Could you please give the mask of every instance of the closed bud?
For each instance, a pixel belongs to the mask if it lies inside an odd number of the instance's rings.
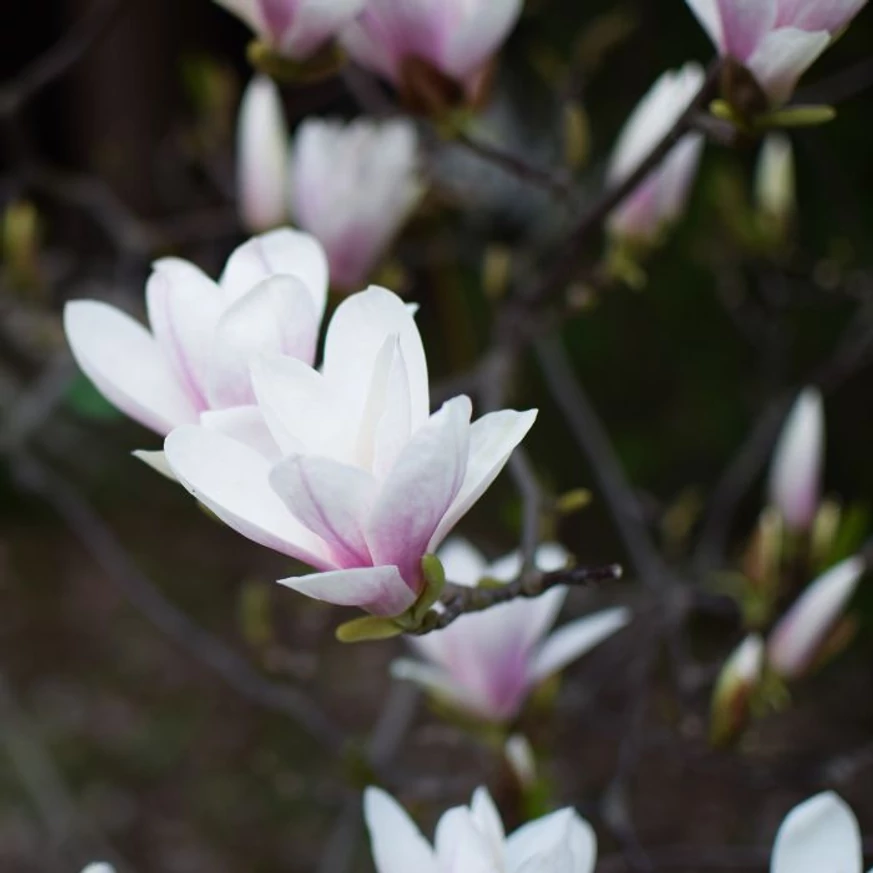
[[[790,139],[783,134],[771,134],[765,139],[759,160],[756,179],[756,197],[758,209],[767,229],[772,230],[779,240],[784,239],[793,221],[796,210],[796,180],[794,154]]]
[[[726,661],[716,685],[712,701],[710,734],[712,743],[719,746],[727,744],[735,740],[747,724],[750,712],[752,696],[761,682],[764,662],[764,644],[761,637],[756,634],[747,637]]]
[[[527,790],[535,785],[537,778],[537,772],[535,756],[532,746],[526,737],[520,734],[513,734],[506,742],[504,746],[504,756],[509,767],[522,789]]]

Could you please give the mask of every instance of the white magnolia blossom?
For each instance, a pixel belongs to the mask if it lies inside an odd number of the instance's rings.
[[[438,822],[433,846],[426,840],[412,820],[393,798],[380,789],[368,788],[364,800],[364,809],[377,873],[592,873],[596,860],[596,838],[591,826],[572,809],[564,809],[524,825],[509,836],[505,835],[501,818],[488,792],[483,787],[475,791],[470,807],[457,807],[446,812]]]
[[[741,63],[753,74],[773,105],[783,104],[790,98],[799,79],[865,4],[867,0],[686,0],[722,56],[733,58]]]
[[[398,120],[381,123],[365,119],[349,123],[309,119],[299,127],[292,150],[290,196],[292,217],[298,225],[318,238],[327,252],[333,284],[341,288],[357,290],[363,284],[419,201],[423,190],[418,157],[418,140],[414,125],[410,121]]]
[[[517,715],[532,688],[576,659],[629,622],[629,612],[624,608],[610,609],[573,621],[548,636],[566,598],[567,588],[561,585],[532,600],[515,600],[478,613],[462,616],[445,629],[410,639],[410,645],[424,660],[400,659],[391,666],[394,677],[413,681],[455,706],[476,717],[496,722],[506,721]],[[454,538],[438,552],[447,576],[454,583],[472,587],[485,577],[506,583],[516,578],[522,567],[521,555],[513,553],[489,566],[481,554],[465,541]],[[545,573],[567,566],[568,554],[557,544],[546,544],[537,549],[536,566]]]
[[[259,429],[260,415],[251,406],[255,399],[249,372],[251,357],[271,351],[291,355],[310,365],[314,359],[320,324],[327,297],[327,261],[320,244],[310,235],[283,229],[250,240],[233,252],[217,284],[192,263],[171,257],[157,262],[146,289],[149,329],[119,309],[101,301],[84,300],[68,303],[63,314],[66,336],[78,365],[107,399],[132,418],[163,436],[178,425],[197,423],[220,430]]]
[[[237,192],[238,208],[243,225],[251,232],[267,231],[285,222],[287,218],[287,191],[288,165],[287,157],[289,137],[279,90],[273,80],[265,76],[255,76],[247,87],[240,106],[237,136]]]
[[[813,582],[809,586],[774,628],[768,640],[768,658],[771,667],[784,678],[793,679],[802,676],[812,664],[831,631],[842,616],[858,585],[861,578],[866,571],[866,562],[858,555],[837,564]]]
[[[819,506],[822,470],[825,447],[825,421],[822,397],[817,389],[807,388],[800,395],[787,419],[773,455],[769,485],[769,502],[778,509],[787,527],[796,531],[807,530],[812,525]]]
[[[685,209],[691,187],[697,172],[704,142],[702,134],[691,133],[682,138],[665,159],[612,213],[609,220],[609,230],[616,236],[646,243],[656,241],[665,228],[677,220]],[[631,176],[670,130],[696,97],[702,87],[705,76],[703,69],[697,63],[689,63],[678,70],[664,73],[630,116],[620,136],[611,161],[608,176],[612,185],[618,185]]]
[[[364,11],[342,35],[343,44],[356,61],[395,83],[402,81],[404,60],[413,59],[423,60],[446,76],[472,88],[480,77],[484,67],[512,30],[522,10],[523,0],[417,0],[411,3],[406,0],[368,0]]]
[[[777,833],[771,857],[770,873],[824,873],[830,871],[841,873],[863,873],[863,851],[861,834],[856,817],[848,805],[834,792],[823,792],[796,806],[786,817]]]
[[[457,396],[431,416],[427,364],[419,332],[410,311],[394,293],[375,287],[347,298],[338,308],[327,331],[323,366],[320,373],[295,357],[262,355],[252,367],[253,388],[269,431],[268,439],[246,442],[202,426],[187,425],[174,430],[165,441],[166,458],[179,480],[224,522],[252,540],[303,561],[320,571],[316,574],[283,580],[283,584],[314,598],[336,604],[358,606],[377,615],[396,616],[408,609],[422,592],[421,558],[433,551],[494,480],[536,419],[536,412],[498,411],[471,423],[471,401]]]
[[[245,22],[261,40],[277,52],[293,59],[304,60],[312,55],[351,21],[364,6],[367,0],[217,0],[215,1]]]

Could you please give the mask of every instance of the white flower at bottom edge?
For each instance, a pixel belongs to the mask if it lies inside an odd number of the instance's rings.
[[[433,847],[423,836],[409,816],[391,796],[378,788],[367,788],[364,800],[365,817],[370,834],[374,861],[378,873],[523,873],[592,873],[596,859],[596,838],[591,826],[572,809],[558,811],[523,826],[507,837],[499,814],[487,790],[480,788],[475,792],[470,806],[451,809],[442,816],[437,826]]]
[[[115,868],[110,864],[102,862],[98,862],[96,863],[92,863],[86,866],[80,873],[115,873]]]

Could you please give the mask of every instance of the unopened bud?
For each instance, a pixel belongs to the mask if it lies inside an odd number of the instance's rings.
[[[537,778],[536,763],[533,748],[525,736],[520,734],[516,734],[509,737],[504,746],[504,755],[510,769],[523,789],[530,789],[536,782]]]
[[[767,229],[773,231],[780,241],[785,237],[793,221],[796,210],[796,179],[794,154],[790,139],[783,134],[770,134],[764,141],[759,160],[756,181],[756,195],[757,205]]]
[[[741,733],[748,721],[752,696],[761,682],[764,660],[764,644],[760,635],[754,634],[747,637],[726,661],[715,688],[712,703],[710,737],[713,744],[719,746],[730,743]]]

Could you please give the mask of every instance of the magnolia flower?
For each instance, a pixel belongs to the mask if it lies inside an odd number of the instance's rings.
[[[238,124],[237,151],[237,179],[238,207],[243,224],[251,232],[265,231],[284,223],[287,214],[286,197],[288,166],[287,158],[288,132],[279,91],[273,80],[265,76],[256,76],[247,87],[241,103]]]
[[[645,243],[655,242],[666,227],[682,215],[699,163],[704,140],[702,134],[692,133],[682,138],[665,159],[610,216],[609,227],[613,235]],[[608,172],[609,181],[614,185],[620,184],[634,173],[687,109],[700,91],[705,77],[699,64],[689,63],[680,69],[664,73],[631,115],[620,136]]]
[[[431,416],[427,367],[421,339],[411,313],[396,295],[378,287],[349,297],[338,308],[328,328],[321,373],[297,359],[279,355],[264,355],[253,363],[253,387],[274,443],[257,447],[208,428],[188,425],[174,430],[164,443],[168,460],[178,479],[225,523],[252,540],[312,565],[319,573],[285,580],[281,583],[312,597],[336,604],[358,606],[378,616],[398,616],[410,607],[422,591],[422,557],[432,552],[493,481],[536,419],[536,412],[499,411],[470,424],[471,404],[467,397],[456,397]]]
[[[244,21],[257,35],[260,39],[276,52],[291,58],[303,60],[311,56],[326,42],[346,26],[363,7],[367,0],[215,0],[222,6]]]
[[[145,426],[162,435],[182,424],[199,422],[220,429],[258,428],[258,415],[237,408],[254,403],[248,365],[253,354],[275,351],[312,363],[327,292],[327,262],[318,241],[306,234],[284,229],[251,239],[232,254],[218,283],[213,282],[193,264],[173,257],[157,261],[146,291],[150,330],[119,309],[100,301],[85,300],[68,303],[63,316],[67,338],[79,366],[110,402]]]
[[[769,485],[770,504],[778,508],[787,527],[796,531],[807,530],[812,524],[819,506],[821,472],[823,463],[825,439],[825,424],[822,398],[817,389],[807,388],[800,395],[787,419],[773,455]]]
[[[714,743],[721,744],[732,740],[745,725],[749,712],[750,699],[762,678],[764,664],[765,650],[763,639],[757,634],[752,634],[746,638],[727,660],[721,672],[713,695],[711,736]]]
[[[115,873],[115,868],[106,863],[93,863],[86,866],[80,873]]]
[[[500,723],[517,715],[526,697],[535,685],[557,672],[629,622],[629,612],[623,608],[606,610],[570,623],[548,636],[567,595],[567,588],[562,586],[550,590],[535,600],[518,600],[496,606],[486,611],[463,616],[446,628],[409,641],[424,662],[401,658],[391,666],[395,677],[414,681],[459,708],[477,717]],[[516,578],[521,569],[521,557],[517,552],[507,556],[489,567],[479,552],[463,540],[451,540],[439,553],[447,578],[457,584],[474,587],[484,576],[506,583]],[[537,567],[546,572],[562,569],[567,563],[567,553],[558,545],[548,544],[540,547],[536,556]]]
[[[364,812],[371,840],[376,873],[518,873],[593,873],[596,859],[596,837],[590,825],[569,808],[551,814],[523,826],[507,837],[499,814],[487,790],[480,788],[475,792],[470,806],[451,809],[442,816],[436,828],[435,843],[433,848],[403,809],[384,791],[372,787],[365,790]]]
[[[368,0],[365,9],[352,25],[343,32],[342,43],[356,61],[397,84],[402,84],[409,61],[423,61],[448,78],[470,89],[474,89],[487,63],[512,30],[521,12],[524,0],[421,0],[412,4],[406,0]]]
[[[866,570],[866,563],[859,555],[837,564],[813,582],[809,586],[772,631],[768,641],[768,657],[771,667],[784,678],[791,679],[800,677],[809,669],[829,634],[841,617],[859,582]]]
[[[366,279],[416,205],[422,192],[417,154],[417,138],[414,125],[402,120],[380,123],[362,119],[348,124],[311,119],[302,124],[296,136],[291,161],[291,213],[298,225],[319,239],[327,253],[333,283],[345,289],[359,288]]]
[[[773,106],[783,104],[790,98],[800,77],[826,49],[836,34],[844,28],[865,4],[866,0],[718,0],[687,0],[688,4],[707,32],[721,55],[738,61],[752,73]]]
[[[863,867],[862,839],[856,817],[845,802],[833,792],[823,792],[798,805],[786,816],[777,833],[771,858],[770,873],[823,873],[828,870],[843,873],[862,873]]]

